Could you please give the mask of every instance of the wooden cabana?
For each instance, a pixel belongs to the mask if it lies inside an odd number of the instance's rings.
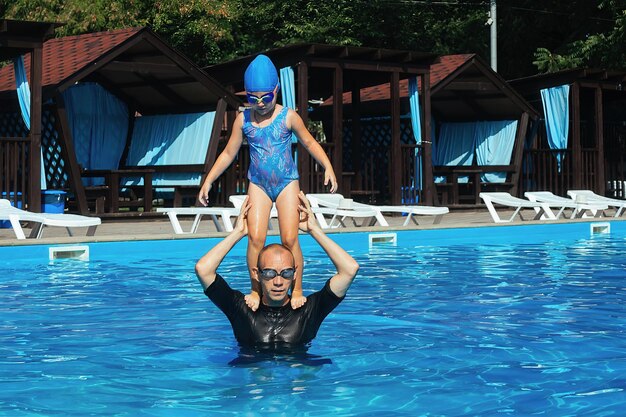
[[[358,103],[360,92],[364,88],[385,83],[391,85],[392,98],[382,111],[388,118],[390,139],[385,151],[385,157],[392,166],[400,166],[402,157],[401,130],[400,81],[409,77],[419,77],[424,88],[420,98],[423,111],[422,124],[425,128],[425,143],[429,144],[430,105],[429,66],[435,56],[429,53],[374,48],[312,44],[299,44],[262,52],[272,59],[277,68],[292,67],[295,73],[296,106],[298,112],[306,123],[320,120],[311,118],[315,113],[314,107],[331,97],[339,97],[332,104],[329,118],[317,138],[329,156],[340,183],[340,191],[347,197],[351,196],[353,190],[364,188],[358,179],[368,176],[359,169],[364,165],[354,163],[348,170],[344,169],[347,153],[358,160],[369,154],[360,144],[363,137],[356,126],[351,131],[353,139],[348,150],[345,145],[345,127],[344,123],[346,103],[341,100],[347,91]],[[246,68],[255,55],[204,68],[206,72],[236,93],[243,92],[243,76]],[[297,151],[301,186],[305,192],[324,192],[322,172],[300,144]],[[246,150],[244,146],[236,165],[223,176],[218,189],[223,191],[221,195],[244,192],[245,176],[247,168]],[[394,190],[390,199],[394,203],[399,204],[401,199],[402,173],[396,169],[389,177],[389,189]],[[363,150],[358,153],[352,153],[352,149]],[[425,149],[426,154],[430,150],[427,145]]]
[[[151,175],[159,172],[170,173],[205,172],[215,156],[218,142],[225,130],[224,122],[226,111],[238,108],[240,101],[183,55],[168,45],[148,28],[131,28],[47,40],[33,60],[33,68],[43,73],[43,93],[40,99],[45,103],[43,114],[32,118],[42,121],[43,130],[44,157],[48,187],[69,191],[78,212],[85,214],[97,209],[90,200],[99,201],[97,211],[101,214],[117,216],[119,208],[120,177],[133,174],[145,177],[143,205],[145,213],[150,211],[152,202]],[[127,105],[128,136],[124,138],[125,149],[119,166],[107,171],[91,172],[78,164],[67,111],[62,93],[78,84],[95,83]],[[190,112],[216,112],[208,148],[202,164],[186,165],[129,167],[125,165],[136,116],[143,116],[192,113]],[[15,100],[13,81],[6,67],[0,70],[0,102],[6,112],[13,108]],[[83,185],[83,177],[103,177],[106,183],[98,190],[91,190]],[[35,178],[39,165],[32,162],[29,174]],[[42,52],[44,57],[43,71],[37,63]],[[31,67],[31,58],[27,55],[26,68]]]
[[[572,69],[549,74],[533,76],[509,81],[542,115],[540,122],[524,156],[525,171],[521,184],[524,191],[547,190],[560,195],[565,195],[569,189],[590,189],[599,194],[626,199],[626,91],[626,72],[597,69]],[[543,117],[541,90],[565,85],[569,86],[569,129],[567,149],[561,150],[550,149],[547,139],[545,121]],[[557,164],[557,153],[561,159],[561,163]]]
[[[524,143],[531,121],[537,119],[538,115],[534,108],[501,77],[495,72],[475,53],[440,56],[430,67],[430,98],[433,129],[432,135],[428,125],[422,124],[422,144],[416,144],[410,118],[408,80],[401,80],[399,87],[401,123],[402,163],[399,170],[392,164],[379,170],[380,174],[375,176],[375,187],[383,200],[389,200],[395,190],[389,189],[384,179],[388,172],[400,171],[402,176],[402,184],[411,184],[411,178],[421,177],[421,183],[403,194],[403,200],[410,203],[416,200],[429,204],[439,204],[461,208],[474,207],[481,204],[478,194],[483,190],[500,190],[518,194]],[[479,165],[474,157],[472,165],[435,165],[430,155],[423,151],[430,144],[426,134],[432,136],[433,148],[437,146],[441,127],[447,123],[473,123],[481,121],[502,121],[506,120],[517,121],[514,144],[509,163],[498,165]],[[353,111],[353,106],[348,106],[345,113],[347,125],[361,124],[360,130],[366,129],[368,136],[377,135],[383,137],[389,133],[383,128],[388,123],[385,117],[385,108],[391,99],[389,83],[361,89],[357,110]],[[501,183],[484,182],[483,176],[493,172],[506,172],[506,180]],[[343,96],[343,103],[353,103],[349,93]],[[424,90],[420,82],[419,91],[421,96]],[[459,178],[467,178],[466,182],[460,182]],[[476,153],[471,148],[468,153]],[[438,182],[433,182],[433,178],[437,178]]]
[[[30,129],[26,129],[23,122],[21,130],[3,128],[0,132],[0,191],[3,197],[10,198],[15,203],[35,212],[41,211],[41,184],[40,180],[41,170],[40,158],[41,148],[42,81],[42,68],[44,64],[42,51],[44,42],[54,35],[54,29],[60,25],[54,23],[19,21],[2,19],[0,23],[0,62],[27,54],[32,55],[32,64],[30,68],[31,91],[30,114]],[[0,82],[10,85],[14,92],[16,88],[15,77],[8,77],[9,73],[13,74],[13,65],[7,65],[2,70]],[[16,109],[16,116],[20,118],[17,95],[14,93],[12,107]]]

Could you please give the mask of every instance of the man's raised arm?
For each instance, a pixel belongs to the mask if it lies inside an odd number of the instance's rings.
[[[247,226],[247,222],[245,218],[248,210],[250,206],[247,198],[246,198],[236,222],[235,227],[232,232],[205,254],[196,264],[195,271],[204,291],[215,281],[217,269],[225,257],[235,245],[248,233]]]
[[[355,259],[323,232],[316,220],[309,203],[303,192],[300,192],[300,210],[301,214],[300,229],[310,234],[319,244],[329,257],[337,269],[337,273],[330,279],[330,289],[337,297],[343,297],[352,283],[359,269],[359,266]]]

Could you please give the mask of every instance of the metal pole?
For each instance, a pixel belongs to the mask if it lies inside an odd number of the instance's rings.
[[[489,17],[490,23],[490,38],[491,60],[491,66],[494,71],[497,72],[497,29],[496,6],[496,0],[490,0],[490,13]]]

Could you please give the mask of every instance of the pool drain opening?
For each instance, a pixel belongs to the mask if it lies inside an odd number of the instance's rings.
[[[604,223],[594,223],[590,224],[590,233],[593,237],[593,235],[602,234],[609,234],[610,232],[610,223],[606,222],[602,222]]]
[[[49,260],[51,261],[63,259],[72,259],[84,261],[89,261],[89,246],[66,246],[64,247],[49,247]]]
[[[375,246],[386,245],[397,246],[397,233],[381,233],[379,234],[369,234],[369,247]]]

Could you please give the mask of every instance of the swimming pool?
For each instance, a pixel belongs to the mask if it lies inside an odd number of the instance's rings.
[[[361,263],[361,270],[345,301],[327,318],[307,354],[260,355],[249,360],[239,352],[227,321],[202,293],[193,271],[194,261],[214,243],[214,239],[90,244],[91,261],[47,261],[48,247],[0,248],[0,267],[6,272],[0,282],[0,416],[185,416],[230,415],[388,416],[517,415],[622,415],[626,396],[626,258],[626,227],[624,222],[611,222],[611,234],[591,235],[588,223],[398,232],[398,246],[385,245],[370,247],[367,233],[332,235]],[[306,269],[304,292],[320,289],[332,268],[322,251],[303,238]],[[241,241],[220,269],[234,287],[248,289],[248,279],[242,272],[246,244]]]

